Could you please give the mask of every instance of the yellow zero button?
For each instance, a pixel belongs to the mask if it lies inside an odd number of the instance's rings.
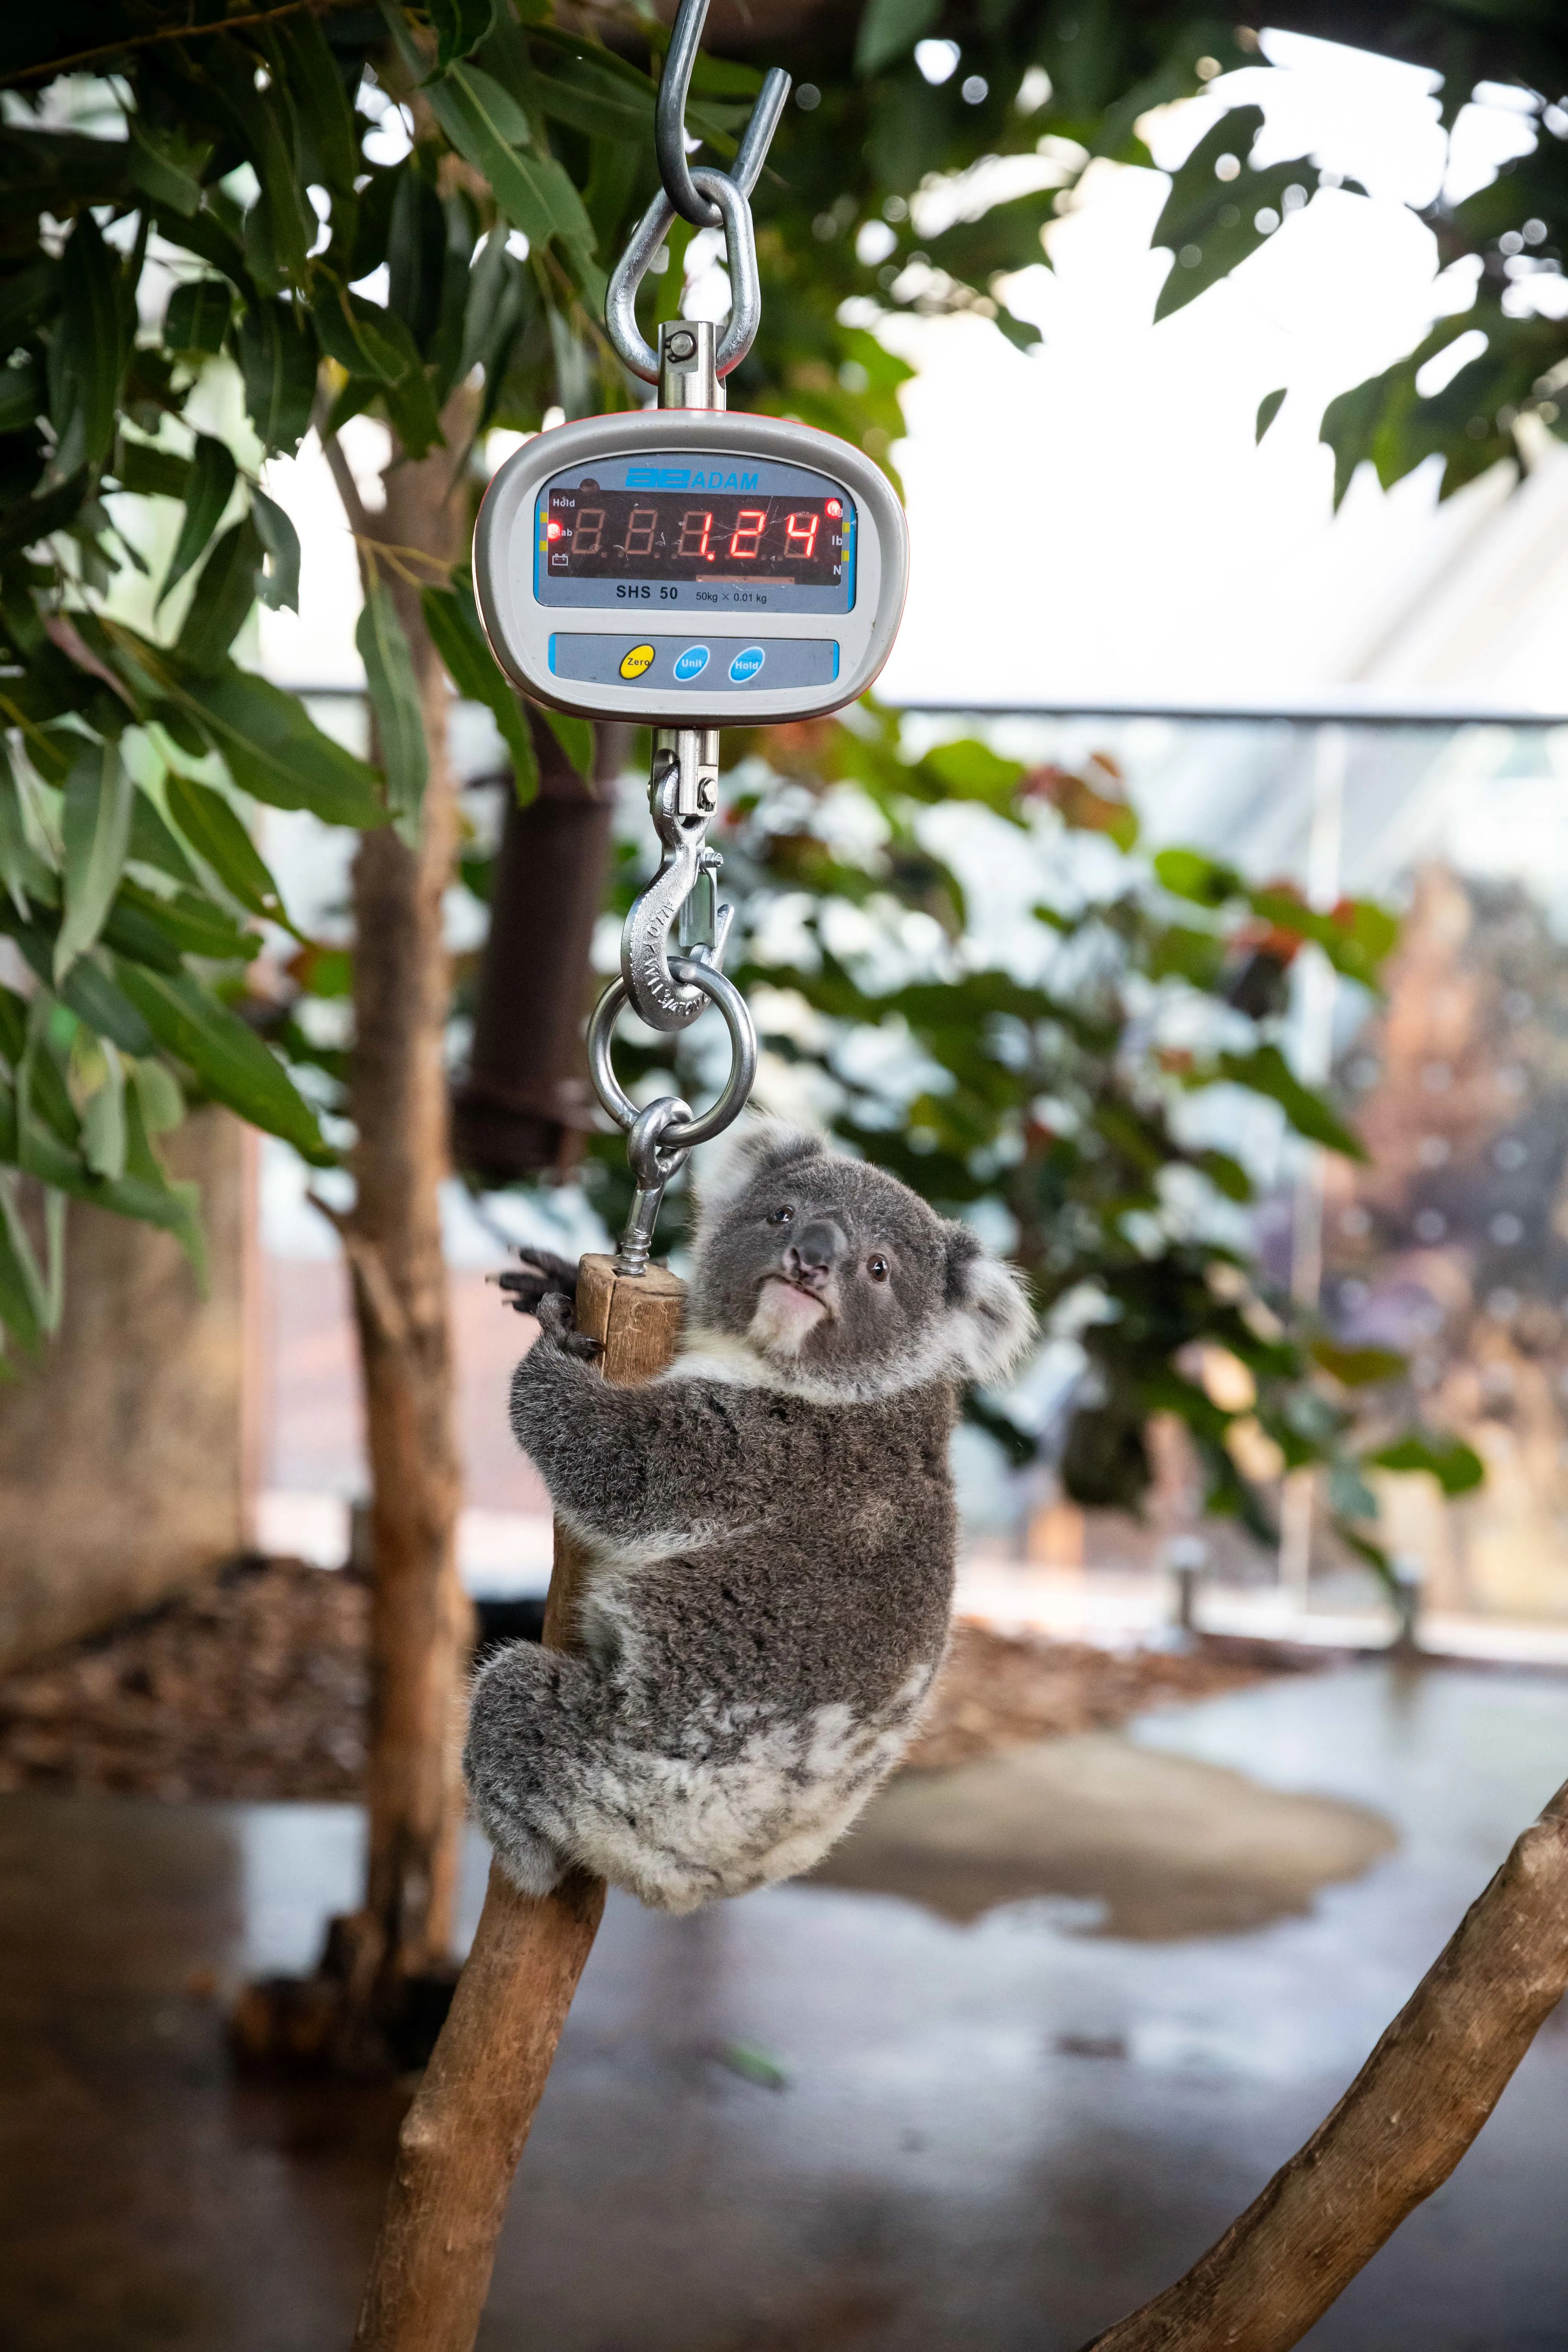
[[[619,665],[620,675],[625,679],[633,680],[640,677],[652,663],[655,657],[655,649],[651,644],[644,643],[636,646],[627,651]]]

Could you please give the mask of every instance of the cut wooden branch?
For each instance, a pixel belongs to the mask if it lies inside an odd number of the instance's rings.
[[[355,2352],[472,2352],[510,2187],[604,1906],[604,1883],[577,1873],[542,1900],[520,1894],[493,1864],[481,1918],[443,2030],[401,2132],[394,2176],[354,2340]],[[637,1280],[616,1276],[609,1257],[588,1256],[580,1266],[576,1321],[602,1343],[601,1370],[613,1381],[634,1385],[663,1369],[675,1353],[684,1293],[680,1282],[656,1265]],[[571,1646],[582,1558],[559,1524],[543,1639],[550,1646]]]
[[[1415,2208],[1446,2180],[1482,2127],[1537,2032],[1568,1989],[1568,1790],[1566,1784],[1522,1836],[1338,2105],[1304,2146],[1184,2277],[1084,2348],[1091,2352],[1278,2352],[1297,2344]]]

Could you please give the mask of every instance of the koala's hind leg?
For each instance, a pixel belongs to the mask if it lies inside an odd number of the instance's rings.
[[[604,1740],[610,1697],[598,1670],[588,1660],[521,1641],[500,1651],[479,1673],[474,1690],[463,1763],[472,1806],[508,1877],[525,1894],[547,1894],[578,1859],[573,1824],[583,1783]]]

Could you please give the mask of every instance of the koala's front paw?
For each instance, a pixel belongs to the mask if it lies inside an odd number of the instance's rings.
[[[578,1268],[566,1259],[545,1250],[520,1249],[520,1266],[499,1276],[499,1286],[507,1296],[508,1301],[519,1313],[536,1314],[542,1300],[553,1296],[574,1300]]]
[[[541,1329],[542,1341],[558,1348],[565,1354],[584,1360],[591,1360],[602,1352],[601,1342],[576,1329],[572,1304],[559,1295],[548,1295],[541,1299],[535,1310]]]

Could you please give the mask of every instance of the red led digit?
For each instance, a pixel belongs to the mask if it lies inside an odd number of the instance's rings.
[[[786,552],[796,555],[808,562],[812,559],[821,520],[820,515],[792,513],[786,518]]]
[[[728,551],[729,557],[735,560],[755,560],[758,556],[760,540],[766,527],[766,509],[742,509],[738,514]],[[750,544],[742,544],[742,541],[749,541]]]
[[[574,554],[583,557],[601,553],[603,530],[606,516],[605,509],[583,509],[577,516],[572,549]]]
[[[657,509],[633,507],[628,519],[625,545],[622,552],[628,557],[647,557],[652,553],[657,523]]]
[[[713,518],[711,512],[688,510],[682,516],[681,535],[676,552],[678,558],[694,558],[710,561],[709,539]]]

